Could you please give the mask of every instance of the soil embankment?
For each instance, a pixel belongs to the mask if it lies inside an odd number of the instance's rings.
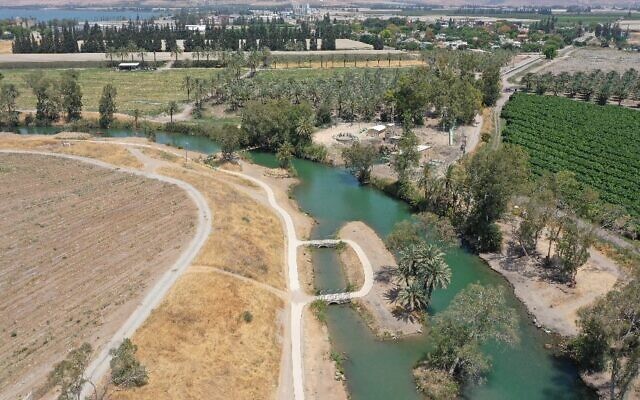
[[[396,306],[389,301],[387,297],[388,292],[394,288],[391,271],[396,264],[394,257],[387,249],[384,243],[374,230],[362,222],[350,222],[339,231],[339,238],[352,240],[358,243],[366,253],[372,265],[374,274],[374,286],[368,295],[358,301],[357,306],[362,307],[361,311],[364,315],[365,319],[374,332],[381,337],[396,337],[420,333],[423,325],[418,321],[408,319],[396,313]],[[348,270],[363,269],[355,257],[356,266],[349,262]]]
[[[578,310],[589,305],[612,289],[619,280],[625,279],[624,275],[613,261],[596,250],[590,249],[590,257],[586,264],[579,269],[576,278],[576,283],[574,287],[551,280],[537,258],[515,255],[511,245],[512,229],[510,223],[502,223],[501,228],[504,240],[503,250],[499,253],[479,254],[489,265],[493,269],[503,275],[513,287],[516,295],[525,305],[540,326],[564,336],[574,336],[579,332],[576,323]],[[544,254],[549,242],[540,239],[538,253]]]

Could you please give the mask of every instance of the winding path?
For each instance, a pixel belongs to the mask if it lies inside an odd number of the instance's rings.
[[[299,281],[297,259],[297,250],[298,246],[317,245],[336,245],[342,242],[352,246],[363,266],[365,279],[362,288],[356,292],[351,292],[336,294],[347,299],[353,299],[366,296],[373,286],[374,281],[372,265],[362,248],[352,240],[322,240],[302,241],[297,238],[292,217],[285,209],[278,204],[272,188],[262,181],[248,175],[218,168],[217,171],[248,180],[259,186],[266,192],[269,204],[279,215],[284,222],[286,237],[286,255],[288,271],[288,284],[291,295],[290,312],[291,354],[293,386],[293,399],[298,400],[303,400],[305,396],[304,391],[303,349],[302,338],[303,329],[302,322],[303,310],[306,305],[316,300],[327,300],[329,295],[315,296],[309,296],[301,290]]]
[[[331,296],[339,296],[347,300],[364,297],[370,292],[374,283],[373,269],[371,263],[363,249],[355,241],[343,239],[339,240],[331,239],[302,241],[297,238],[292,217],[283,207],[278,204],[273,189],[263,181],[242,173],[216,168],[216,171],[241,178],[256,184],[266,192],[269,205],[275,210],[284,223],[287,241],[285,241],[288,284],[290,300],[290,323],[289,330],[291,337],[291,373],[293,388],[293,399],[304,400],[304,389],[303,346],[302,340],[303,330],[302,320],[304,307],[311,302],[318,300],[326,301]],[[153,309],[158,306],[178,278],[191,264],[211,233],[211,225],[212,219],[209,206],[200,192],[186,182],[150,172],[116,166],[100,161],[79,156],[48,152],[12,150],[0,150],[0,153],[18,153],[47,155],[77,160],[107,168],[150,178],[177,185],[186,191],[198,207],[198,225],[197,232],[187,248],[173,266],[166,272],[125,323],[105,346],[96,359],[90,364],[85,373],[85,377],[95,383],[108,371],[110,358],[109,350],[118,346],[124,338],[131,337],[148,317]],[[300,286],[297,261],[297,248],[301,246],[328,245],[333,246],[342,243],[348,244],[356,253],[364,269],[364,283],[358,291],[316,296],[311,296],[305,293]],[[177,155],[174,151],[157,146],[121,141],[81,140],[85,142],[122,145],[131,148],[152,148]],[[82,397],[90,394],[90,386],[85,386]],[[218,271],[238,278],[247,279],[225,271]],[[281,292],[277,291],[276,295],[282,296]],[[266,289],[265,285],[257,285]]]
[[[210,209],[203,195],[191,185],[183,181],[157,174],[129,168],[118,167],[95,159],[72,155],[49,152],[24,150],[8,150],[0,149],[0,153],[8,153],[27,154],[51,156],[79,161],[115,171],[119,171],[157,180],[178,186],[186,192],[198,208],[198,220],[196,233],[178,259],[161,277],[126,321],[108,342],[104,345],[102,350],[96,358],[90,363],[85,372],[85,377],[92,382],[98,382],[109,368],[111,356],[109,350],[118,347],[124,338],[131,337],[136,330],[141,326],[151,313],[161,302],[171,287],[192,263],[201,248],[206,242],[211,233],[212,219]],[[93,392],[89,385],[85,385],[81,395],[81,399]]]

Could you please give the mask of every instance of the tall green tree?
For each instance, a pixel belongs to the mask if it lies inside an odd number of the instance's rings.
[[[500,95],[501,86],[500,69],[498,64],[492,64],[485,69],[482,73],[481,84],[483,103],[486,106],[494,106]]]
[[[19,95],[19,92],[14,84],[10,83],[0,83],[0,126],[12,127],[18,125],[18,113],[16,110],[16,99]]]
[[[101,128],[109,128],[112,124],[114,120],[114,115],[117,110],[116,103],[117,90],[112,84],[108,84],[104,86],[101,97],[99,103],[99,124]]]
[[[46,77],[40,72],[35,72],[26,76],[25,80],[27,84],[27,86],[31,88],[37,100],[36,109],[36,120],[42,124],[49,124],[59,119],[60,115],[61,102],[60,95],[52,80]]]
[[[640,301],[640,282],[636,279],[629,283],[621,289],[612,291],[589,308],[582,309],[579,313],[578,324],[580,328],[580,334],[571,342],[570,349],[582,369],[591,372],[607,371],[609,376],[609,389],[608,398],[612,400],[622,400],[631,388],[634,380],[638,376],[640,365]]]
[[[516,311],[507,305],[503,290],[496,287],[471,284],[456,295],[446,310],[437,315],[434,319],[431,334],[433,341],[433,348],[422,363],[423,367],[442,370],[462,384],[468,382],[480,382],[490,368],[490,360],[482,353],[482,346],[491,340],[500,343],[512,344],[518,342],[518,320]]]
[[[371,170],[378,154],[378,152],[375,146],[370,144],[362,144],[356,140],[351,146],[347,147],[342,150],[342,156],[345,163],[345,167],[355,174],[358,180],[361,184],[365,184],[369,182],[370,178]]]
[[[398,144],[398,152],[393,161],[393,166],[398,178],[398,191],[401,197],[409,197],[411,172],[418,164],[420,156],[417,150],[418,140],[412,129],[412,124],[411,115],[405,115],[402,135]]]
[[[468,241],[479,251],[489,251],[498,249],[501,245],[502,237],[495,223],[505,212],[509,199],[525,184],[529,176],[528,158],[526,153],[521,147],[510,145],[503,145],[497,150],[492,150],[485,146],[475,153],[463,165],[466,172],[466,177],[463,189],[465,193],[459,193],[467,201],[459,208],[464,214],[464,232]]]
[[[78,72],[74,70],[67,70],[62,75],[60,86],[60,88],[62,99],[62,106],[66,114],[66,118],[67,122],[74,121],[80,119],[83,105],[82,100],[82,93],[81,88],[78,82]]]

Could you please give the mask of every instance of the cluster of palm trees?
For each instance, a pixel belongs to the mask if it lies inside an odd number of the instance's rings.
[[[334,112],[339,117],[345,120],[372,120],[380,110],[386,106],[385,94],[394,87],[397,79],[397,71],[379,70],[366,70],[362,71],[348,70],[333,73],[329,76],[320,75],[303,78],[271,75],[265,76],[258,75],[253,79],[238,79],[237,74],[227,71],[217,75],[217,90],[214,96],[219,103],[227,103],[233,110],[243,107],[248,100],[256,100],[264,102],[275,99],[287,100],[294,104],[305,102],[311,103],[315,110],[330,114]]]
[[[585,101],[593,101],[604,106],[610,100],[616,101],[620,106],[625,99],[637,100],[640,108],[640,76],[637,70],[630,68],[622,74],[616,71],[610,71],[606,73],[598,69],[588,73],[581,71],[571,74],[565,71],[555,75],[549,72],[542,74],[535,74],[529,73],[523,76],[521,80],[524,90],[542,95],[548,93],[555,95],[565,95],[570,98],[579,98]]]
[[[398,266],[396,272],[399,289],[395,300],[407,311],[412,313],[424,311],[429,307],[434,289],[447,288],[451,280],[451,271],[444,259],[444,255],[438,247],[421,242],[412,244],[400,250]]]

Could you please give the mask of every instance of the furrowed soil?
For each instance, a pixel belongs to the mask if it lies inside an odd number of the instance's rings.
[[[0,153],[0,294],[0,398],[16,398],[39,386],[45,379],[53,364],[61,360],[69,350],[86,341],[99,350],[128,317],[144,294],[178,257],[195,232],[196,207],[187,194],[173,185],[95,166],[86,163],[49,156]],[[99,145],[102,159],[130,160],[119,152],[112,153],[109,145]],[[48,146],[58,146],[53,139],[46,139],[41,142],[25,140],[25,146],[46,150]],[[99,151],[86,143],[70,147],[80,153]],[[18,147],[16,140],[11,146],[2,137],[0,147]]]

